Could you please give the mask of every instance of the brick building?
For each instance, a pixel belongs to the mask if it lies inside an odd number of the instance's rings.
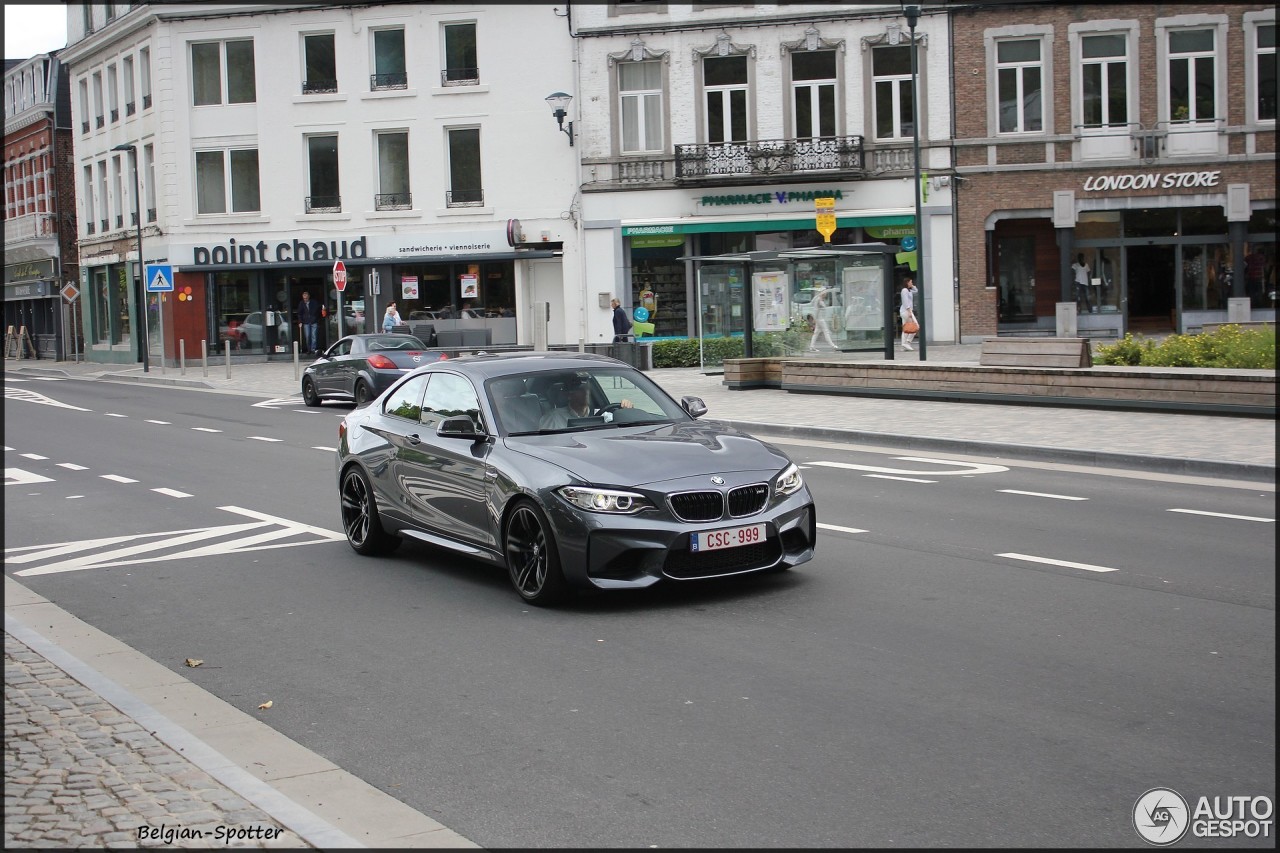
[[[1250,318],[1274,320],[1276,180],[1275,169],[1276,95],[1275,7],[1264,4],[1075,5],[1012,3],[956,7],[952,13],[959,305],[962,340],[974,341],[994,334],[1053,333],[1074,302],[1079,333],[1109,337],[1131,332],[1195,332],[1205,323],[1239,317],[1246,304]]]

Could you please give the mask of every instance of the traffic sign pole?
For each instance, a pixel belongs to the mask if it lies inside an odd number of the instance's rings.
[[[339,259],[334,261],[333,270],[334,283],[337,293],[337,338],[340,339],[345,336],[345,319],[343,313],[343,294],[347,281],[347,274],[344,262]]]

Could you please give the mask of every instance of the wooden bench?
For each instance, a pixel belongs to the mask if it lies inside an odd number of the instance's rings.
[[[1081,368],[1091,367],[1093,363],[1088,339],[1080,337],[1000,337],[983,339],[978,364],[985,366]]]

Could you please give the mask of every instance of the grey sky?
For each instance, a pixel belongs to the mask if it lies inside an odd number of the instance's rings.
[[[67,7],[62,3],[33,5],[4,5],[4,24],[5,38],[4,59],[25,59],[38,54],[65,47],[67,42],[66,27]]]

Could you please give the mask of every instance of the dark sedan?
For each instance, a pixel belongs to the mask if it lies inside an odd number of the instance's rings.
[[[323,400],[353,401],[361,406],[380,394],[412,369],[448,358],[442,351],[430,349],[414,335],[384,333],[351,335],[338,340],[305,369],[302,379],[302,396],[307,406],[319,406]]]
[[[817,510],[798,469],[781,450],[732,428],[696,420],[707,411],[699,397],[684,397],[678,404],[643,372],[615,359],[572,353],[511,353],[467,356],[433,364],[408,374],[372,404],[348,414],[340,424],[337,469],[341,521],[351,547],[361,554],[389,554],[405,535],[465,556],[505,567],[518,594],[535,605],[557,602],[573,588],[626,589],[670,582],[784,570],[810,560],[814,553]]]

